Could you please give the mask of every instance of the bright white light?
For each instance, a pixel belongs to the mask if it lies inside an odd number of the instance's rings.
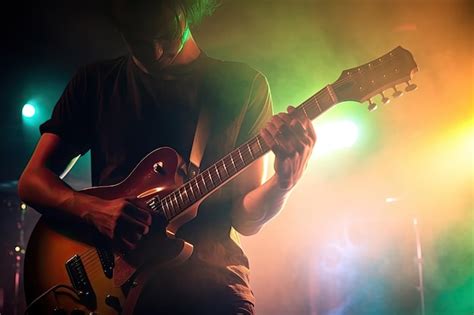
[[[22,115],[29,118],[34,116],[35,112],[35,107],[33,105],[29,104],[25,104],[22,109]]]
[[[353,146],[357,140],[359,135],[359,131],[358,127],[354,122],[350,121],[339,121],[335,122],[321,125],[321,126],[316,125],[317,140],[314,151],[318,153],[314,155],[316,156],[319,154],[328,152],[340,149],[348,148]]]
[[[385,199],[386,203],[393,203],[398,201],[398,198],[392,197],[388,197]]]

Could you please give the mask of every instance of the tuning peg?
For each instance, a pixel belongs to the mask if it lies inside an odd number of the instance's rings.
[[[377,108],[377,104],[371,101],[373,100],[369,99],[368,101],[369,103],[368,110],[371,111],[375,110]]]
[[[395,98],[397,98],[401,96],[402,94],[403,96],[403,92],[398,90],[397,89],[395,85],[393,88],[394,89],[394,93],[391,95]]]
[[[383,104],[388,104],[390,101],[390,99],[385,96],[383,92],[381,92],[382,99],[381,100]]]
[[[406,85],[405,91],[408,92],[413,91],[417,89],[417,85],[416,84],[412,84],[408,81],[406,81],[407,87]]]

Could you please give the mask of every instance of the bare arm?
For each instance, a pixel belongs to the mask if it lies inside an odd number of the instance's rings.
[[[274,175],[262,184],[264,170],[266,161],[264,157],[255,162],[236,179],[235,187],[237,190],[236,194],[241,196],[234,205],[232,212],[232,219],[234,228],[240,233],[244,235],[252,235],[257,233],[263,226],[267,222],[281,211],[290,193],[291,189],[284,189],[279,187],[276,175]]]
[[[274,168],[275,173],[271,178],[261,185],[260,184],[264,168],[263,158],[258,161],[242,174],[237,183],[238,195],[242,196],[234,206],[232,213],[232,220],[234,228],[242,234],[249,235],[257,233],[265,223],[277,214],[283,207],[290,192],[302,176],[316,141],[316,136],[311,121],[307,118],[301,118],[291,114],[295,109],[290,106],[287,113],[281,113],[274,116],[261,131],[260,134],[275,154]]]
[[[81,194],[76,195],[75,191],[60,179],[60,175],[77,156],[73,149],[68,147],[57,135],[46,133],[40,139],[32,156],[20,178],[18,186],[18,191],[21,199],[45,215],[63,215],[81,218],[84,214],[83,207],[77,206],[77,199],[82,198]]]
[[[121,248],[132,248],[142,235],[148,233],[151,222],[151,217],[149,213],[136,207],[125,199],[105,200],[76,191],[66,184],[59,176],[73,159],[79,154],[57,135],[45,132],[40,139],[36,148],[19,181],[18,190],[20,198],[40,212],[45,215],[72,219],[86,222],[96,227],[98,231],[107,236],[112,240],[116,241]]]

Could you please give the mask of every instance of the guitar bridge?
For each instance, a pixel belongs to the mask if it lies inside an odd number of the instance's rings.
[[[97,308],[97,304],[95,292],[94,292],[81,259],[79,255],[75,255],[66,262],[65,266],[71,282],[73,287],[76,291],[82,304],[91,310],[95,310]]]

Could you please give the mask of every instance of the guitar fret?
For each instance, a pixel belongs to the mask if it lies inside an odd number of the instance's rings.
[[[332,102],[335,103],[339,102],[338,101],[337,97],[331,85],[327,85],[326,88],[328,92]]]
[[[228,155],[230,156],[230,159],[233,166],[236,171],[237,169],[232,157],[232,154]]]
[[[247,143],[247,146],[250,153],[250,155],[253,161],[255,159],[251,149],[250,143]]]
[[[316,94],[315,95],[314,93],[313,98],[320,112],[322,112],[322,110],[318,101]]]
[[[257,143],[259,147],[261,152],[263,152],[263,150],[262,146],[258,137],[256,138],[257,142]]]
[[[181,200],[182,204],[182,205],[186,205],[185,204],[184,200],[181,194],[181,187],[178,191],[178,195]]]
[[[304,105],[302,106],[301,107],[307,119],[309,117],[307,113]]]
[[[165,216],[165,217],[170,218],[169,214],[168,214],[166,209],[165,206],[165,202],[164,204],[163,200],[161,200],[161,207]]]
[[[207,172],[212,185],[215,187],[216,185],[215,186],[213,179],[212,181],[212,177],[210,172],[211,171]]]
[[[196,196],[192,187],[192,183],[190,181],[189,183],[189,187],[191,191],[191,193],[194,199],[197,200]]]
[[[170,206],[168,202],[168,199],[164,199],[166,206],[168,210],[168,212],[170,217],[173,216],[174,212],[172,208]]]
[[[190,203],[190,201],[187,191],[186,187],[184,185],[183,189],[185,196],[187,200],[187,203]]]
[[[237,149],[238,152],[241,160],[242,160],[244,167],[245,165],[246,164],[240,151],[240,149]]]
[[[222,179],[221,179],[217,165],[218,164],[214,164],[214,167],[216,171],[219,181],[222,182]]]
[[[170,206],[170,209],[174,210],[172,211],[175,212],[176,208],[175,210],[175,205],[173,199],[173,195],[171,194],[173,193],[169,194],[167,200],[168,198],[168,202]]]
[[[229,175],[229,171],[228,173],[227,168],[223,159],[222,161],[222,165],[226,173],[226,177],[230,176]]]
[[[172,198],[173,196],[178,210],[179,208],[180,207],[175,193],[171,194],[173,195]]]
[[[205,181],[204,176],[200,175],[201,178],[204,186],[204,191],[207,191],[208,189]]]
[[[171,208],[173,215],[176,215],[178,212],[177,207],[175,207],[175,205],[173,201],[172,196],[168,197],[170,198],[169,200]]]
[[[195,178],[196,178],[196,177],[192,180],[196,183],[196,187],[199,195],[201,195],[201,191],[200,190],[199,185]]]
[[[172,193],[174,194],[172,195],[175,201],[176,205],[178,209],[181,207],[179,203],[178,194],[176,191]]]

